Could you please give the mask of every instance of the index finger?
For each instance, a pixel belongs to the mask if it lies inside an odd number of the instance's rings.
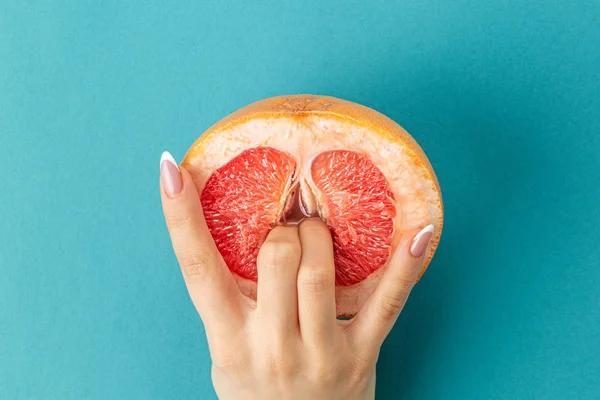
[[[174,250],[180,265],[189,294],[207,329],[227,329],[238,328],[242,320],[241,293],[231,273],[228,269],[213,240],[205,220],[196,186],[187,170],[182,167],[178,167],[171,155],[165,152],[161,160],[161,197],[164,214]]]

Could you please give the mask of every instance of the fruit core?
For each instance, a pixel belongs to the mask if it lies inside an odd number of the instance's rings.
[[[393,194],[384,175],[370,159],[364,155],[350,150],[333,150],[322,152],[311,160],[298,160],[288,153],[269,147],[256,147],[245,150],[215,171],[209,178],[201,194],[201,200],[206,221],[217,247],[231,270],[243,278],[257,282],[256,261],[259,249],[272,228],[279,224],[293,224],[309,217],[317,217],[326,222],[332,234],[336,269],[336,286],[349,286],[359,283],[386,264],[390,254],[396,211]]]

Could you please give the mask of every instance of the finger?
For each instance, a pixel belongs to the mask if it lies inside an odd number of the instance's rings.
[[[332,237],[327,225],[318,219],[310,219],[302,222],[299,228],[300,240],[302,247],[302,255],[298,275],[298,306],[300,329],[305,343],[320,345],[331,343],[336,331],[335,272]]]
[[[262,324],[266,330],[278,335],[286,332],[297,331],[298,327],[297,316],[297,305],[296,278],[301,255],[301,250],[297,226],[278,226],[271,231],[260,248],[257,259],[258,280],[257,297],[257,306],[256,311]]]
[[[189,294],[208,331],[216,328],[225,329],[238,328],[235,324],[241,321],[240,293],[233,278],[216,247],[205,221],[197,190],[191,177],[185,169],[178,167],[171,155],[165,151],[161,159],[161,197],[164,214],[174,250],[180,265]]]
[[[425,252],[434,230],[433,224],[416,233],[412,232],[403,239],[391,259],[388,267],[375,290],[350,324],[349,330],[355,342],[359,344],[359,348],[379,348],[389,333],[403,308],[411,291],[415,284],[422,266]]]

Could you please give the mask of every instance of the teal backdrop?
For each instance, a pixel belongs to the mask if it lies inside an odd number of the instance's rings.
[[[439,176],[446,207],[446,228],[435,260],[417,288],[383,348],[378,367],[377,399],[600,399],[600,1],[315,1],[15,1],[3,0],[0,9],[0,399],[213,399],[209,357],[202,324],[189,300],[162,219],[158,187],[159,157],[167,149],[180,161],[189,145],[215,121],[246,104],[273,95],[300,93],[327,94],[368,105],[390,116],[410,131],[426,151]]]

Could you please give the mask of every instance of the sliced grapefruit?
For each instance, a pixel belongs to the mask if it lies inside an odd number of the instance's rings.
[[[333,236],[336,269],[336,307],[339,316],[353,316],[372,292],[383,273],[387,263],[404,232],[434,223],[435,231],[426,254],[421,276],[432,259],[440,239],[443,223],[443,204],[437,178],[425,154],[413,138],[395,122],[370,108],[336,98],[310,95],[296,95],[266,99],[247,106],[223,119],[209,129],[192,145],[182,163],[190,173],[198,189],[206,220],[216,245],[243,292],[250,297],[255,297],[257,278],[256,260],[259,248],[272,228],[281,223],[294,223],[305,217],[319,217],[327,223]]]

